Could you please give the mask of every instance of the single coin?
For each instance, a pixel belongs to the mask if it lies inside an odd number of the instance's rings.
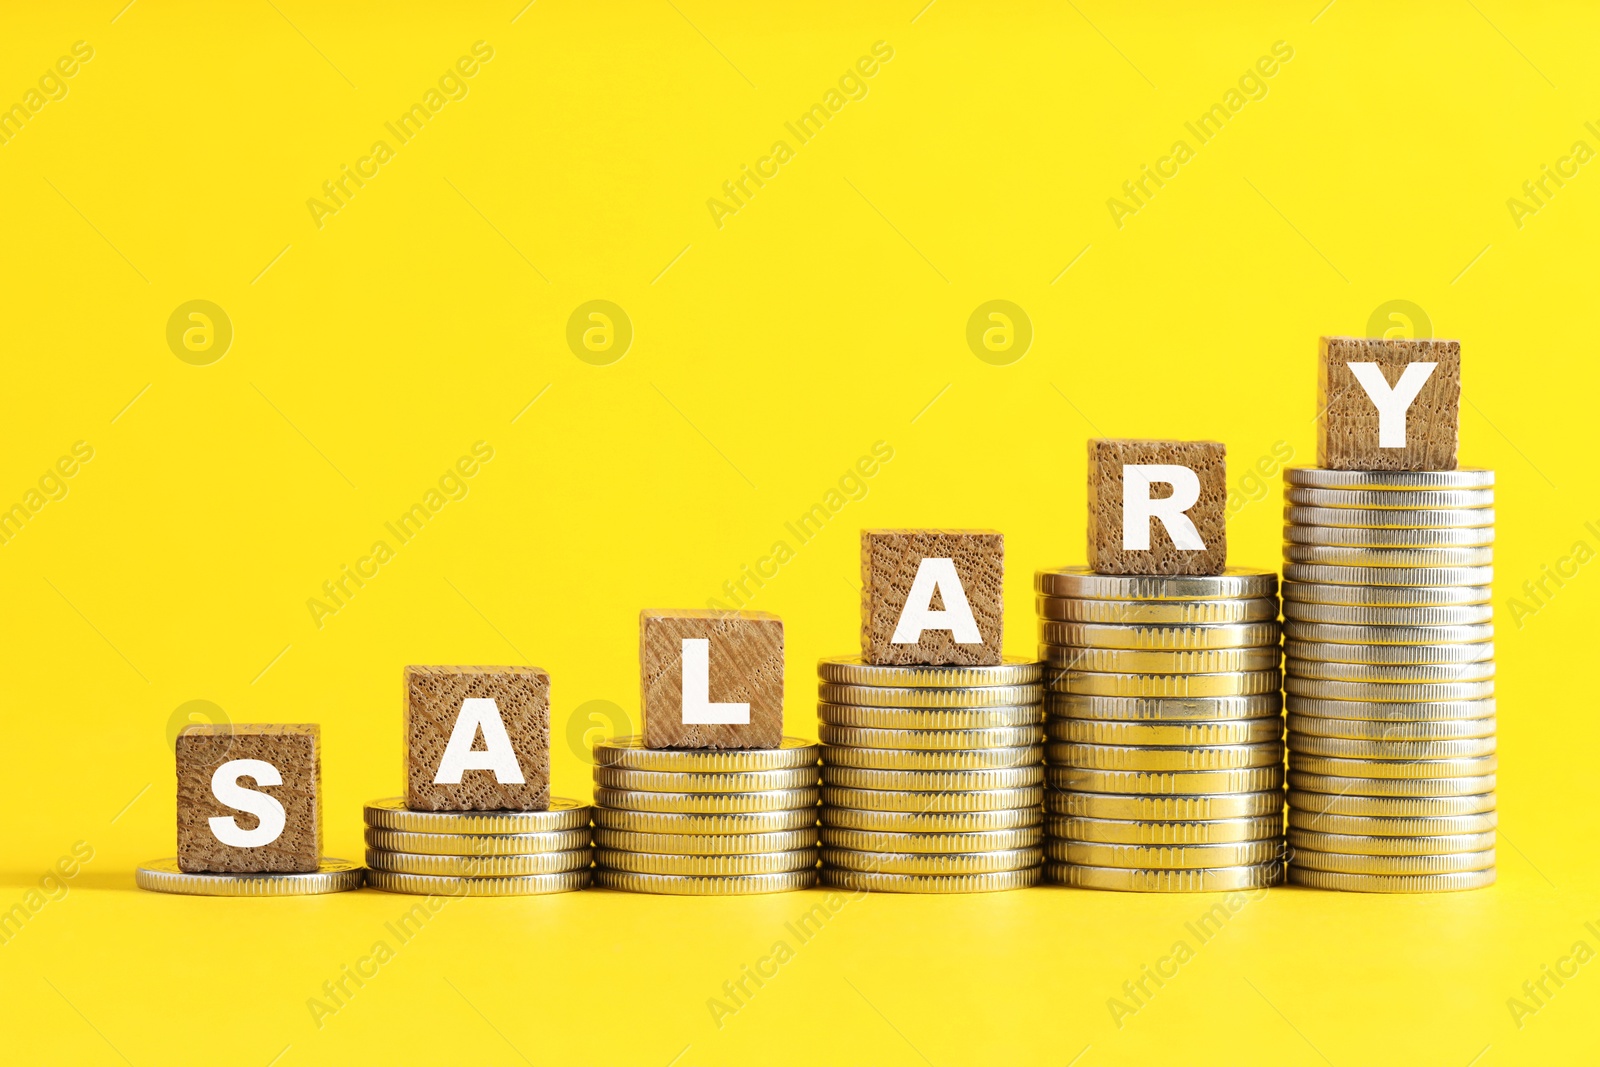
[[[1290,563],[1332,565],[1384,568],[1413,568],[1487,566],[1493,563],[1493,546],[1388,549],[1339,546],[1298,545],[1284,544],[1284,560]]]
[[[1388,875],[1433,875],[1482,870],[1495,866],[1495,850],[1491,848],[1476,852],[1429,855],[1363,855],[1323,852],[1302,848],[1295,851],[1290,862],[1292,867],[1340,873]]]
[[[1006,809],[966,812],[880,811],[829,806],[822,809],[821,816],[824,832],[832,829],[936,836],[950,834],[1001,832],[1040,827],[1043,816],[1040,807],[1035,805]]]
[[[823,723],[818,728],[824,746],[926,751],[931,752],[1028,747],[1040,744],[1043,732],[1036,725],[963,730],[874,729],[840,726]]]
[[[1164,625],[1098,624],[1040,620],[1040,642],[1053,645],[1097,648],[1177,652],[1201,650],[1255,648],[1278,645],[1280,634],[1278,623],[1274,619],[1260,622],[1204,625]]]
[[[1493,580],[1493,566],[1457,567],[1385,567],[1308,563],[1287,563],[1284,567],[1285,580],[1298,582],[1387,587],[1448,587],[1489,585]]]
[[[702,877],[707,876],[730,876],[781,873],[812,869],[817,861],[818,851],[814,846],[774,853],[719,855],[710,856],[638,852],[599,848],[595,850],[595,863],[598,868],[637,873]]]
[[[1051,690],[1081,695],[1141,697],[1177,697],[1246,696],[1277,692],[1282,686],[1282,671],[1274,669],[1210,674],[1174,674],[1102,673],[1072,670],[1059,671],[1051,680]]]
[[[1471,758],[1410,760],[1380,758],[1374,759],[1341,758],[1306,754],[1291,750],[1288,758],[1291,771],[1320,775],[1331,775],[1354,779],[1384,778],[1389,779],[1421,779],[1462,778],[1493,774],[1497,769],[1497,756],[1493,754]],[[1429,795],[1425,791],[1416,795]]]
[[[1126,600],[1095,600],[1036,595],[1036,610],[1042,620],[1095,624],[1154,625],[1188,626],[1218,624],[1240,624],[1275,620],[1279,616],[1277,595],[1229,599],[1176,601]]]
[[[598,828],[594,832],[594,844],[603,848],[636,852],[706,856],[741,855],[784,852],[814,847],[819,840],[817,827],[809,826],[799,829],[760,833],[731,834],[717,833],[645,833]]]
[[[1487,605],[1492,599],[1492,588],[1487,585],[1475,586],[1421,587],[1351,585],[1324,583],[1284,582],[1284,601],[1367,607],[1422,607]]]
[[[1046,756],[1052,764],[1078,768],[1136,771],[1200,771],[1277,766],[1283,762],[1284,746],[1280,740],[1265,743],[1179,747],[1130,746],[1065,742],[1052,742],[1046,746]]]
[[[1051,838],[1083,842],[1134,845],[1200,845],[1258,841],[1281,838],[1285,829],[1281,808],[1270,815],[1216,820],[1163,822],[1101,819],[1052,814],[1046,817],[1045,831]]]
[[[1043,859],[1043,850],[1038,846],[970,853],[935,854],[862,851],[825,847],[821,849],[823,867],[866,872],[940,876],[982,874],[1037,868]]]
[[[818,768],[813,764],[799,767],[760,771],[692,772],[646,771],[598,766],[593,771],[595,785],[608,789],[679,793],[744,793],[803,788],[818,783]]]
[[[1496,880],[1495,867],[1477,871],[1438,875],[1366,875],[1318,871],[1292,866],[1288,873],[1288,883],[1313,889],[1377,893],[1431,893],[1461,891],[1483,888],[1494,884]]]
[[[367,826],[390,830],[425,833],[482,834],[535,834],[588,826],[592,809],[588,802],[562,797],[551,797],[547,811],[411,811],[406,808],[404,797],[394,797],[371,802],[363,808]]]
[[[1286,676],[1296,678],[1377,683],[1443,683],[1488,681],[1496,676],[1496,668],[1493,660],[1448,664],[1375,664],[1336,662],[1305,659],[1290,659],[1286,664]]]
[[[822,724],[858,728],[904,730],[948,730],[952,731],[1031,726],[1043,721],[1043,713],[1038,703],[1016,706],[969,709],[916,709],[850,706],[821,702],[818,706],[818,717]]]
[[[1428,817],[1383,817],[1339,815],[1291,809],[1288,815],[1289,826],[1322,833],[1388,837],[1422,837],[1480,834],[1492,831],[1498,826],[1498,813],[1492,810],[1478,814]]]
[[[877,708],[934,709],[972,709],[1006,707],[1035,704],[1042,698],[1043,688],[1037,684],[1005,685],[956,688],[921,688],[848,685],[819,682],[819,700],[825,703]]]
[[[1406,548],[1472,547],[1494,544],[1495,539],[1494,526],[1442,528],[1387,528],[1377,529],[1287,524],[1284,530],[1284,540],[1289,543],[1347,547]]]
[[[891,770],[953,771],[999,769],[1036,765],[1043,761],[1043,746],[1038,744],[1005,748],[941,751],[824,746],[824,764],[828,766]]]
[[[817,884],[817,873],[815,869],[755,875],[712,877],[640,873],[596,868],[593,885],[602,888],[657,895],[727,896],[777,893],[811,888]]]
[[[1442,509],[1487,508],[1494,504],[1493,489],[1342,489],[1292,486],[1285,487],[1284,499],[1287,504],[1329,508],[1388,509]]]
[[[1269,647],[1176,651],[1129,649],[1104,649],[1075,646],[1040,646],[1040,657],[1049,668],[1112,673],[1141,672],[1192,674],[1269,670],[1278,667],[1282,650],[1275,644]]]
[[[1490,640],[1468,643],[1391,643],[1373,644],[1293,638],[1286,644],[1287,655],[1295,659],[1379,665],[1410,664],[1429,664],[1440,665],[1484,662],[1494,658],[1494,644]],[[1354,629],[1426,629],[1411,627],[1388,628],[1366,627],[1350,627]]]
[[[762,812],[814,807],[820,796],[819,788],[814,787],[742,793],[679,793],[626,790],[599,787],[594,791],[597,806],[628,809],[632,811],[713,814],[743,812]]]
[[[1412,797],[1379,797],[1291,790],[1287,797],[1291,812],[1298,810],[1313,815],[1327,814],[1362,817],[1433,818],[1483,814],[1495,811],[1496,797],[1492,790],[1485,793],[1452,796]]]
[[[971,791],[1018,788],[1037,785],[1044,780],[1044,767],[1035,765],[985,770],[955,771],[884,770],[853,767],[823,766],[822,771],[824,785],[871,790],[905,790],[927,792]]]
[[[1105,721],[1181,723],[1231,721],[1278,717],[1283,706],[1283,696],[1275,691],[1255,695],[1208,697],[1126,697],[1057,693],[1048,694],[1045,707],[1051,717]]]
[[[1357,835],[1308,830],[1292,827],[1287,830],[1287,842],[1297,853],[1301,850],[1325,853],[1384,856],[1432,856],[1479,852],[1495,848],[1495,831],[1434,836],[1397,836]]]
[[[822,790],[825,807],[840,807],[882,811],[928,813],[933,812],[979,812],[1038,806],[1045,792],[1041,785],[1023,787],[952,792],[921,792],[826,786]]]
[[[1035,590],[1037,594],[1085,599],[1135,601],[1207,600],[1271,597],[1277,590],[1277,573],[1244,568],[1229,567],[1222,575],[1208,576],[1184,575],[1107,575],[1095,573],[1086,566],[1074,566],[1037,571],[1035,578]]]
[[[1360,740],[1292,734],[1287,741],[1291,751],[1309,756],[1375,760],[1434,760],[1472,759],[1494,754],[1497,740],[1492,736],[1473,739],[1432,741]]]
[[[1202,771],[1122,771],[1053,766],[1047,768],[1047,781],[1053,788],[1082,792],[1125,794],[1189,795],[1256,792],[1275,789],[1283,784],[1284,772],[1281,766]]]
[[[860,656],[827,657],[819,661],[819,677],[822,682],[876,687],[949,688],[966,688],[1035,683],[1042,673],[1038,662],[1011,656],[1004,657],[1002,663],[991,665],[876,665],[863,663]]]
[[[1047,863],[1045,877],[1053,883],[1077,888],[1119,891],[1177,893],[1210,893],[1265,888],[1280,884],[1284,876],[1283,862],[1274,861],[1257,865],[1206,869],[1135,869],[1086,866],[1066,863]]]
[[[589,868],[593,857],[591,848],[585,847],[575,849],[526,855],[474,856],[454,856],[411,853],[372,848],[366,849],[366,864],[372,870],[412,874],[457,877],[494,877],[560,873]]]
[[[1464,700],[1405,702],[1384,702],[1350,699],[1324,699],[1299,696],[1286,697],[1286,704],[1291,714],[1302,714],[1337,719],[1357,719],[1378,722],[1403,722],[1446,721],[1491,718],[1496,714],[1494,697]]]
[[[1049,719],[1046,724],[1046,735],[1053,740],[1096,745],[1171,746],[1193,747],[1198,746],[1243,745],[1282,741],[1284,727],[1281,719],[1273,718],[1211,722],[1180,722],[1146,721],[1126,722],[1068,719]]]
[[[1047,817],[1055,815],[1108,820],[1134,821],[1149,823],[1204,822],[1266,816],[1281,817],[1286,802],[1281,788],[1247,793],[1176,796],[1115,795],[1074,792],[1050,791],[1044,800]]]
[[[237,897],[267,897],[328,894],[360,888],[363,882],[363,868],[358,864],[337,858],[322,858],[315,872],[184,872],[178,866],[176,858],[164,858],[139,865],[135,872],[135,884],[139,889],[170,894]]]
[[[1286,485],[1334,489],[1361,490],[1465,490],[1492,488],[1495,482],[1495,471],[1478,468],[1463,468],[1447,471],[1349,471],[1300,466],[1284,467],[1283,474]]]
[[[713,835],[756,835],[796,830],[815,826],[818,812],[813,805],[793,809],[762,812],[707,814],[644,812],[605,808],[594,808],[594,820],[596,829],[652,834]]]
[[[1491,622],[1493,613],[1493,604],[1432,607],[1378,607],[1285,601],[1284,618],[1302,622],[1356,625],[1443,626],[1477,624]]]
[[[1393,645],[1427,648],[1456,644],[1482,644],[1492,642],[1494,632],[1492,624],[1417,627],[1411,626],[1382,626],[1317,623],[1288,620],[1285,624],[1286,635],[1295,648],[1307,647],[1315,649],[1324,644],[1372,646]]]
[[[1395,744],[1426,743],[1453,743],[1474,740],[1493,740],[1496,733],[1496,720],[1494,716],[1477,719],[1415,721],[1395,722],[1391,721],[1333,718],[1301,714],[1290,714],[1287,718],[1287,733],[1291,740],[1307,741],[1312,738],[1327,739],[1346,739],[1366,743],[1381,742]]]
[[[592,870],[585,868],[561,873],[490,877],[474,877],[416,874],[379,870],[367,870],[365,884],[380,891],[417,895],[469,897],[494,897],[554,894],[585,889],[590,883]]]
[[[1166,845],[1113,844],[1051,839],[1045,846],[1045,855],[1050,861],[1081,866],[1132,869],[1194,869],[1263,864],[1283,859],[1285,848],[1281,839],[1275,837],[1267,840],[1202,844]]]
[[[817,742],[794,737],[783,737],[778,748],[762,749],[665,749],[644,747],[641,736],[631,735],[596,743],[593,747],[594,761],[598,766],[643,771],[713,773],[738,772],[757,772],[814,766],[819,756]]]
[[[1329,681],[1290,677],[1284,681],[1287,694],[1323,699],[1401,703],[1478,700],[1494,695],[1494,681],[1451,683],[1380,683]]]
[[[960,894],[1004,891],[1032,887],[1040,883],[1042,870],[1037,866],[1023,870],[961,875],[920,875],[857,871],[840,868],[823,868],[820,875],[821,883],[829,887],[864,891],[918,894]]]
[[[1043,828],[1038,825],[1010,829],[978,832],[952,833],[896,832],[858,830],[839,827],[825,827],[821,832],[821,841],[825,846],[862,852],[889,853],[956,854],[1009,850],[1039,846],[1043,839]]]
[[[1328,527],[1385,528],[1416,528],[1427,529],[1493,526],[1496,520],[1493,507],[1422,509],[1369,509],[1302,506],[1286,504],[1284,509],[1285,523]]]
[[[1497,777],[1493,774],[1466,777],[1408,778],[1348,777],[1296,771],[1289,771],[1288,780],[1291,790],[1359,796],[1409,798],[1438,798],[1479,795],[1495,791]]]
[[[590,829],[586,825],[572,829],[525,834],[470,834],[418,833],[369,827],[364,831],[366,844],[370,849],[453,857],[504,856],[566,851],[587,846],[590,842]]]

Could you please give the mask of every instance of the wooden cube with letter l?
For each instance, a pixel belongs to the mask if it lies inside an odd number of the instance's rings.
[[[992,665],[1002,663],[1004,550],[1004,535],[992,530],[928,529],[864,529],[861,534],[861,639],[863,661],[879,665],[924,664]]]
[[[1318,464],[1324,469],[1355,470],[1445,471],[1457,469],[1460,390],[1460,348],[1459,341],[1322,337],[1319,346]]]
[[[781,744],[784,689],[784,634],[782,620],[764,612],[648,609],[640,613],[641,705],[644,745],[650,748],[776,748]]]
[[[182,729],[175,742],[177,781],[177,862],[183,872],[315,872],[321,859],[321,801],[319,727],[313,724],[195,724]]]
[[[550,795],[550,676],[535,666],[407,666],[404,671],[407,808],[425,811],[546,810]]]
[[[1215,575],[1226,569],[1226,447],[1219,442],[1136,439],[1091,439],[1088,443],[1088,547],[1090,568],[1104,574]]]

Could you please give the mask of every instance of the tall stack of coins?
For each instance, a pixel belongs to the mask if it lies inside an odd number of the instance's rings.
[[[1038,884],[1041,869],[1042,761],[1040,664],[1009,657],[999,665],[870,665],[855,656],[824,659],[819,664],[819,732],[823,743],[822,880],[828,886],[907,893],[958,893],[1006,890]]]
[[[682,895],[731,895],[779,892],[812,887],[817,877],[818,745],[808,740],[787,737],[774,749],[647,749],[636,735],[601,742],[594,745],[596,886],[637,892]]]
[[[547,811],[409,811],[402,796],[372,802],[365,806],[367,885],[390,892],[463,896],[510,896],[554,893],[583,889],[590,884],[592,855],[588,806],[573,799],[552,797]]]
[[[1046,878],[1080,888],[1165,892],[1238,890],[1276,885],[1283,877],[1283,730],[1276,574],[1233,568],[1218,576],[1107,575],[1071,567],[1037,572],[1036,588],[1047,689]]]
[[[1284,605],[1287,665],[1290,882],[1318,888],[1378,892],[1433,892],[1482,887],[1495,882],[1495,713],[1491,602],[1494,474],[1486,470],[1368,472],[1291,467],[1287,470]]]

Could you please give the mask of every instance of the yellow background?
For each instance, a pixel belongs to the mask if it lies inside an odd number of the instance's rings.
[[[8,6],[0,39],[0,103],[18,100],[80,39],[95,54],[0,152],[6,378],[0,504],[18,503],[78,440],[95,454],[0,552],[6,751],[0,785],[6,908],[81,840],[94,858],[0,950],[8,1060],[73,1063],[1135,1064],[1495,1064],[1592,1061],[1600,965],[1589,964],[1519,1029],[1505,1002],[1600,924],[1593,812],[1595,578],[1585,566],[1536,613],[1514,622],[1508,600],[1593,531],[1593,293],[1600,182],[1591,162],[1518,226],[1506,203],[1600,121],[1599,16],[1577,4],[1175,4],[902,2],[767,6],[686,0],[425,5],[104,2]],[[1500,884],[1488,892],[1406,899],[1273,890],[1200,947],[1184,929],[1216,900],[1040,890],[952,899],[870,896],[845,908],[720,1030],[705,1005],[823,894],[695,901],[604,893],[450,904],[319,1030],[305,1005],[415,901],[374,892],[254,903],[138,893],[131,868],[175,847],[170,718],[185,701],[211,700],[233,720],[321,722],[328,852],[359,859],[362,803],[400,788],[400,667],[407,662],[535,662],[553,673],[556,792],[588,795],[582,740],[636,716],[636,612],[643,606],[703,606],[881,440],[895,456],[751,601],[788,624],[789,732],[813,736],[814,660],[856,645],[857,530],[864,525],[994,526],[1008,535],[1008,649],[1032,649],[1032,571],[1084,558],[1084,440],[1092,434],[1222,438],[1235,484],[1281,440],[1312,463],[1316,336],[1362,332],[1391,300],[1409,301],[1465,353],[1462,461],[1499,470]],[[479,440],[495,458],[320,629],[305,606]],[[306,206],[479,40],[494,58],[321,229]],[[619,363],[589,366],[566,346],[567,317],[591,298],[624,307],[636,336]],[[964,341],[968,315],[991,298],[1024,307],[1036,336],[1020,362],[989,366]],[[221,361],[194,367],[168,349],[167,318],[193,298],[223,307],[236,335]],[[807,145],[784,130],[880,40],[894,55]],[[1294,57],[1203,147],[1185,130],[1281,40]],[[1277,565],[1280,478],[1231,520],[1233,561]],[[1119,1030],[1105,1002],[1184,937],[1195,957]],[[795,158],[719,229],[705,202],[782,138]],[[1119,229],[1105,203],[1182,137],[1196,155]]]

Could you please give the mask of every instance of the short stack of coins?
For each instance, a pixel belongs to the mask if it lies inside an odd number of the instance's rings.
[[[1289,881],[1309,887],[1370,892],[1435,892],[1483,887],[1495,882],[1495,717],[1491,608],[1494,472],[1476,469],[1372,472],[1289,467],[1286,471],[1284,597],[1289,778]]]
[[[1082,888],[1156,892],[1225,891],[1276,886],[1283,877],[1283,728],[1276,574],[1231,568],[1221,575],[1109,575],[1071,567],[1037,572],[1036,588],[1046,685],[1046,877],[1052,882]]]
[[[367,885],[390,892],[448,896],[516,896],[566,892],[585,888],[590,884],[592,855],[589,806],[577,800],[553,796],[546,811],[409,811],[402,797],[373,801],[365,806]]]
[[[962,893],[1006,890],[1036,885],[1041,875],[1042,798],[1041,665],[1011,657],[996,665],[871,665],[854,656],[823,659],[819,664],[819,733],[823,743],[822,878],[826,886],[904,893]]]
[[[599,742],[594,746],[596,886],[643,893],[710,896],[782,892],[814,887],[817,876],[818,744],[786,736],[779,747],[762,749],[646,748],[636,735]]]

